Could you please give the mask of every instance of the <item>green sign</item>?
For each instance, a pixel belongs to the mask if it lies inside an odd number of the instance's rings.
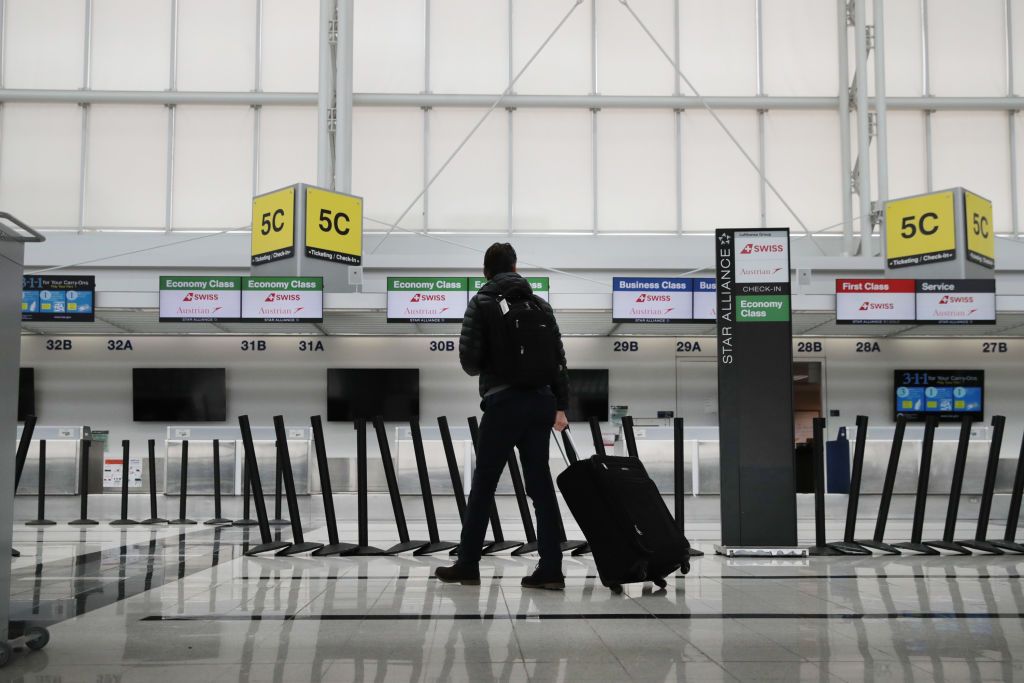
[[[438,277],[424,276],[420,277],[387,277],[387,292],[409,291],[430,292],[464,292],[468,290],[468,280],[464,277]]]
[[[323,291],[323,277],[294,277],[290,276],[276,277],[242,277],[242,289],[246,291]]]
[[[736,295],[736,322],[786,322],[790,320],[790,303],[788,295]]]
[[[187,290],[210,291],[241,290],[241,278],[230,276],[199,277],[189,276],[160,276],[160,290]]]
[[[540,294],[545,294],[550,292],[550,279],[547,277],[527,277],[526,279],[535,293]],[[471,292],[477,292],[488,280],[482,277],[469,278],[469,287]]]

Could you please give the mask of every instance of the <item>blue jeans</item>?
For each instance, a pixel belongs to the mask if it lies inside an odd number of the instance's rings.
[[[479,561],[497,485],[509,457],[514,457],[513,448],[519,449],[526,491],[533,502],[536,517],[540,570],[544,573],[561,573],[560,512],[548,463],[550,434],[556,412],[556,401],[550,391],[509,388],[483,400],[484,415],[481,421],[476,465],[462,531],[458,563],[464,565],[476,565]]]

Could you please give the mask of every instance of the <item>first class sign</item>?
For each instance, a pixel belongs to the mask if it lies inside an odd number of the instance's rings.
[[[874,279],[837,279],[835,284],[836,302],[836,322],[840,324],[890,324],[913,323],[916,317],[915,281],[911,279],[902,280]]]
[[[693,319],[693,279],[687,278],[615,277],[613,281],[613,322],[659,323],[670,323],[688,321]]]

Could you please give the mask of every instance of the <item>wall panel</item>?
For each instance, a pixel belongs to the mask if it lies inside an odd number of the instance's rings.
[[[598,114],[598,232],[673,232],[676,228],[674,114],[669,110],[619,110],[605,109]]]

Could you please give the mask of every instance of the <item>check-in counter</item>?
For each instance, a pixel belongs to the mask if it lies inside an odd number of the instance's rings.
[[[44,439],[47,443],[46,454],[46,495],[77,495],[79,491],[79,478],[83,444],[82,440],[90,435],[90,428],[86,426],[37,426],[33,434],[17,494],[29,496],[38,494],[39,470],[39,442]],[[23,431],[23,426],[19,425],[15,445],[15,452]],[[96,465],[90,461],[90,466]]]
[[[439,427],[424,425],[420,429],[432,495],[453,495],[453,487]],[[410,426],[400,425],[394,430],[395,440],[392,449],[396,464],[399,489],[404,494],[420,494],[420,484]],[[449,425],[457,466],[463,485],[465,496],[469,494],[473,463],[473,449],[468,426]],[[511,494],[513,490],[509,476],[504,473],[496,493]],[[382,467],[380,471],[382,490],[387,490]],[[371,448],[379,467],[380,456]]]

